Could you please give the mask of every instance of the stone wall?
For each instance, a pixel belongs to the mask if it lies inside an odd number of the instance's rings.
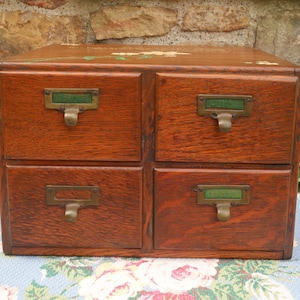
[[[20,53],[54,43],[113,43],[148,44],[174,44],[185,43],[215,45],[241,45],[256,47],[300,65],[300,0],[294,0],[156,0],[152,1],[148,0],[0,0],[0,58]]]

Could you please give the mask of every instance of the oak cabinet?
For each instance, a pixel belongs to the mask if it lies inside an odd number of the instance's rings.
[[[1,196],[3,248],[6,254],[35,255],[102,255],[174,257],[204,257],[288,259],[292,255],[298,176],[299,152],[299,70],[296,66],[256,49],[233,47],[104,45],[54,45],[8,59],[0,64],[2,188]]]

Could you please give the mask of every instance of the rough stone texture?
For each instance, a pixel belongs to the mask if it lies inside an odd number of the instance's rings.
[[[117,39],[128,37],[157,36],[167,34],[176,23],[177,19],[177,11],[171,9],[159,7],[144,7],[123,5],[125,6],[114,6],[106,7],[96,12],[90,14],[91,25],[95,33],[97,40],[112,39],[110,38]]]
[[[264,18],[258,23],[256,41],[255,45],[256,47],[269,52],[286,59],[294,62],[300,65],[300,9],[295,11],[279,11],[275,12],[271,15],[269,15]]]
[[[232,31],[245,28],[250,25],[250,18],[248,13],[243,7],[229,6],[204,5],[202,6],[194,6],[190,7],[184,17],[182,29],[188,31],[197,31],[220,32],[225,32]]]
[[[0,0],[0,59],[9,55],[26,51],[53,43],[96,43],[149,44],[155,45],[164,44],[232,45],[257,47],[300,65],[299,36],[299,22],[300,0],[155,0],[151,1],[147,0]]]
[[[0,13],[0,20],[2,20],[0,27],[0,57],[4,57],[7,54],[16,54],[24,52],[50,44],[57,43],[85,43],[86,37],[86,32],[83,20],[79,17],[47,16],[40,14],[29,12],[19,12]]]
[[[22,2],[26,4],[31,6],[35,6],[48,9],[54,9],[59,7],[67,3],[67,0],[19,0]]]

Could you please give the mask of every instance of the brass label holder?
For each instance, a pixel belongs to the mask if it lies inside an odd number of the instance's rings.
[[[250,116],[252,112],[252,106],[253,100],[252,96],[248,95],[213,95],[199,94],[197,100],[198,98],[198,116],[210,116],[218,121],[218,125],[221,132],[227,132],[231,130],[232,126],[232,119],[242,116],[245,117]]]
[[[55,205],[65,207],[65,220],[69,222],[75,222],[77,219],[78,209],[83,208],[89,206],[98,206],[100,202],[100,189],[96,186],[78,186],[56,185],[46,185],[46,204],[52,206],[50,205]],[[84,199],[78,198],[58,198],[57,195],[60,191],[67,192],[65,193],[72,192],[76,194],[76,192],[86,192],[90,193],[90,198]]]
[[[92,88],[90,89],[75,88],[71,89],[65,88],[44,88],[45,108],[48,109],[55,109],[59,111],[64,113],[64,121],[67,126],[75,126],[78,121],[78,114],[91,109],[97,109],[99,104],[99,89]]]
[[[250,192],[250,185],[197,185],[197,204],[202,205],[208,205],[217,207],[217,212],[218,220],[224,222],[230,220],[230,208],[239,205],[245,205],[249,204]]]

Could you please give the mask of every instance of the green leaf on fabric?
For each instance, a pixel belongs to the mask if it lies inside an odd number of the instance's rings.
[[[88,267],[74,267],[66,265],[63,269],[62,271],[67,278],[71,280],[79,281],[91,275],[92,273],[92,269]]]
[[[37,284],[35,281],[32,281],[32,282],[27,288],[25,291],[25,300],[35,300],[39,299],[46,300],[68,300],[70,299],[66,297],[61,295],[49,295],[49,289],[48,287]]]
[[[213,291],[215,295],[215,299],[222,300],[234,299],[239,300],[244,300],[248,298],[242,297],[239,296],[241,295],[237,295],[234,288],[234,286],[235,285],[226,283],[222,284],[222,282],[221,282],[217,281],[219,282],[214,282],[211,287],[212,292]]]
[[[210,289],[198,288],[197,288],[190,290],[188,293],[196,299],[194,300],[206,300],[217,299],[217,298],[214,292]]]
[[[232,287],[234,291],[234,294],[240,298],[236,298],[239,299],[243,299],[243,300],[251,298],[250,297],[250,295],[248,291],[247,290],[246,291],[244,287],[244,283],[245,282],[241,281],[237,284],[233,284]]]
[[[300,278],[300,269],[295,264],[294,266],[288,265],[280,265],[278,269],[276,274],[273,275],[277,277],[283,279],[288,276],[289,277],[294,276],[298,278],[299,276]]]
[[[138,293],[134,296],[128,298],[127,300],[134,300],[138,299],[141,295],[140,291],[138,292],[136,292]]]
[[[223,266],[219,271],[217,279],[219,281],[224,281],[229,282],[236,281],[237,278],[241,275],[243,270],[243,266],[239,265],[234,264],[236,263],[231,263],[233,264]]]
[[[50,261],[40,268],[46,270],[46,277],[48,278],[56,276],[56,275],[61,273],[65,275],[69,280],[74,280],[78,282],[86,277],[90,276],[92,274],[93,270],[91,266],[83,266],[83,264],[79,264],[79,260],[77,260],[73,262],[69,260],[53,260],[55,261]]]
[[[47,300],[69,300],[70,298],[65,297],[61,295],[52,295],[48,297]]]
[[[251,274],[254,273],[260,273],[268,275],[274,274],[278,269],[279,267],[279,262],[274,260],[246,260],[244,264],[244,270],[249,273]]]
[[[46,277],[48,278],[53,277],[60,273],[62,269],[62,262],[60,261],[51,261],[45,264],[46,265],[41,266],[41,269],[46,270]]]
[[[31,284],[29,285],[25,291],[25,298],[26,300],[31,299],[47,299],[48,294],[49,292],[49,288],[45,286],[42,286],[38,284],[33,280]]]
[[[251,278],[251,274],[245,271],[245,261],[241,260],[227,260],[223,265],[219,265],[219,270],[218,275],[216,279],[211,286],[211,290],[215,292],[216,298],[221,300],[234,299],[242,300],[249,299],[249,293],[244,288],[244,282],[250,278]]]
[[[253,277],[246,282],[245,285],[245,289],[249,291],[253,297],[254,296],[256,299],[273,300],[290,300],[294,298],[292,296],[285,286],[273,280],[266,275],[258,273],[253,273]]]

